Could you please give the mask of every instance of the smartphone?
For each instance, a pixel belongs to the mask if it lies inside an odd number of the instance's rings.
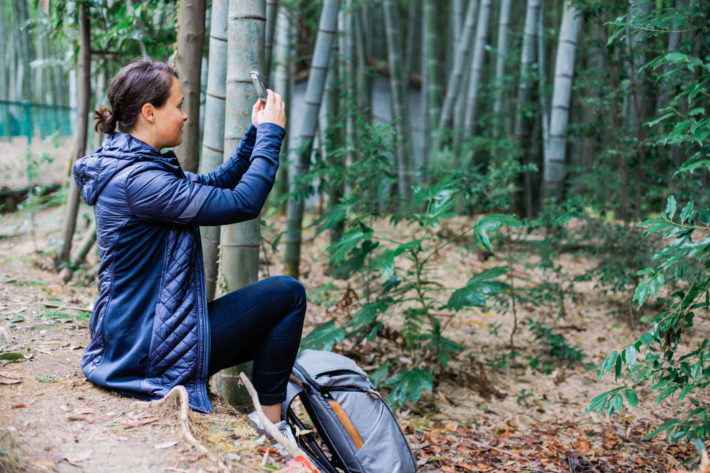
[[[249,72],[251,79],[256,90],[259,98],[265,103],[267,98],[267,91],[266,87],[263,82],[263,81],[259,72],[254,70]]]

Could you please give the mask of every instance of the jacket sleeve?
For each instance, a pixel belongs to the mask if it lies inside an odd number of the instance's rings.
[[[126,182],[126,195],[129,208],[138,217],[174,223],[197,225],[217,225],[234,223],[251,219],[258,215],[273,184],[278,164],[278,157],[283,137],[285,133],[284,129],[274,124],[263,124],[258,128],[255,146],[251,155],[251,164],[233,189],[207,185],[187,179],[183,179],[165,171],[154,169],[139,172],[129,177]]]
[[[224,163],[214,171],[204,174],[197,174],[189,172],[185,172],[186,178],[191,181],[210,186],[216,187],[233,189],[237,183],[249,166],[249,161],[252,154],[255,143],[257,132],[257,128],[252,124],[248,130],[234,154]]]

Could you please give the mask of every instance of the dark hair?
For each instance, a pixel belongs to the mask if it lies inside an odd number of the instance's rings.
[[[94,130],[109,134],[115,132],[117,124],[119,131],[128,133],[133,130],[144,104],[149,103],[158,108],[164,105],[169,96],[173,77],[178,78],[176,70],[166,63],[143,59],[131,63],[120,70],[118,74],[112,79],[108,93],[108,98],[112,111],[107,106],[100,106],[95,112]]]

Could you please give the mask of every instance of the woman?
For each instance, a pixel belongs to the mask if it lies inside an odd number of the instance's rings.
[[[185,385],[192,410],[211,412],[206,385],[209,376],[224,368],[253,359],[253,382],[267,416],[274,422],[279,422],[287,383],[298,350],[306,306],[304,287],[292,277],[280,276],[265,279],[206,303],[199,225],[231,224],[257,217],[274,182],[285,123],[284,104],[280,96],[270,90],[265,104],[258,100],[252,111],[252,123],[235,154],[216,171],[202,175],[182,171],[173,151],[158,151],[181,144],[183,123],[189,119],[181,108],[183,95],[176,71],[165,63],[141,60],[124,67],[111,82],[108,94],[111,110],[104,106],[96,111],[95,129],[108,134],[102,148],[76,162],[73,174],[85,203],[94,206],[100,257],[98,296],[90,322],[91,338],[81,364],[86,377],[95,384],[146,400],[163,398],[174,385]]]

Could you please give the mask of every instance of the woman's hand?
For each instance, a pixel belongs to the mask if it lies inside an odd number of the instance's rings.
[[[252,123],[257,127],[263,123],[273,123],[283,128],[285,127],[286,118],[285,115],[285,104],[280,95],[271,90],[267,90],[267,99],[265,105],[260,98],[254,105],[252,111]]]

